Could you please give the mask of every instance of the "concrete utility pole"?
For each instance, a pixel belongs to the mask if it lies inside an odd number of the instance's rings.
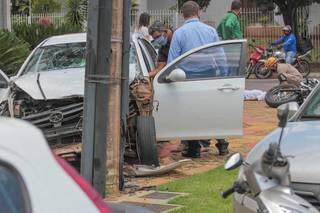
[[[119,193],[120,179],[120,160],[121,150],[120,146],[121,136],[120,130],[121,126],[120,117],[121,119],[121,92],[122,58],[123,32],[123,0],[113,0],[112,23],[112,60],[110,70],[110,78],[111,82],[108,86],[110,96],[108,106],[109,111],[108,115],[107,138],[107,168],[108,172],[107,179],[107,192],[113,195]]]
[[[11,30],[11,19],[10,0],[1,0],[0,3],[0,29],[4,29]]]
[[[81,165],[81,173],[104,197],[106,191],[112,195],[119,193],[119,188],[123,187],[122,171],[125,136],[123,129],[126,125],[126,118],[128,111],[128,83],[130,40],[130,0],[115,0],[111,1],[99,0],[90,0],[89,5],[87,43],[87,59],[85,88],[84,111],[83,145]]]
[[[87,179],[102,196],[105,196],[106,176],[106,150],[107,128],[110,129],[108,125],[109,120],[108,116],[109,110],[109,99],[111,95],[109,88],[113,80],[110,71],[111,49],[111,35],[112,21],[111,17],[112,11],[112,1],[100,0],[89,0],[88,9],[88,21],[87,44],[87,58],[85,80],[84,116],[83,127],[83,139],[81,165],[81,174]]]

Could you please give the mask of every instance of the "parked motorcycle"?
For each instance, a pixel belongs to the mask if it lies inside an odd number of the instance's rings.
[[[264,213],[285,213],[283,212],[315,213],[319,211],[308,202],[294,193],[291,187],[290,164],[287,157],[281,151],[281,143],[283,135],[287,122],[289,111],[288,105],[284,110],[278,112],[279,122],[279,127],[281,127],[281,131],[279,139],[277,143],[271,143],[268,149],[258,161],[251,164],[242,160],[242,156],[238,153],[231,156],[225,165],[225,170],[232,170],[242,165],[244,173],[244,178],[236,180],[233,186],[221,194],[223,198],[226,198],[233,193],[236,192],[240,194],[246,194],[256,200],[258,205],[258,209],[257,212]],[[242,211],[234,208],[234,212],[240,212]]]
[[[319,82],[317,79],[304,79],[298,86],[291,84],[281,84],[277,86],[272,88],[266,93],[265,100],[265,101],[269,107],[276,108],[283,104],[291,102],[296,102],[300,105],[302,104],[307,97],[316,86]]]
[[[306,58],[311,54],[311,50],[310,50],[305,53],[296,57],[292,65],[301,73],[304,78],[306,78],[310,73],[310,66],[309,62]],[[268,69],[264,66],[265,58],[263,58],[258,61],[257,64],[256,68],[255,73],[261,77],[262,79],[271,77],[272,73],[272,71]],[[279,63],[285,63],[285,53],[281,50],[277,49],[276,51],[273,47],[274,46],[270,46],[266,49],[266,53],[267,57],[266,58],[273,57],[277,58]]]
[[[256,77],[260,79],[261,78],[260,74],[255,72],[257,66],[260,66],[259,61],[260,60],[265,57],[266,49],[262,46],[249,44],[249,46],[253,48],[254,50],[250,55],[249,63],[248,64],[245,72],[246,74],[246,78],[249,79],[251,75],[252,74],[254,73]],[[254,44],[254,39],[253,42]],[[263,78],[263,76],[261,77]]]

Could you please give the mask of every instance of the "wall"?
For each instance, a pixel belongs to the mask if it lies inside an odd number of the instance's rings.
[[[10,12],[10,1],[8,0],[1,0],[0,5],[0,29],[11,29]]]
[[[211,0],[211,2],[206,11],[203,11],[201,17],[202,19],[209,20],[213,22],[215,27],[216,27],[225,15],[230,9],[232,0]]]

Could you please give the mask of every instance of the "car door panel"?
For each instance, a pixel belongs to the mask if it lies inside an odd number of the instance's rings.
[[[155,104],[153,114],[155,118],[157,140],[168,140],[177,138],[186,140],[218,138],[217,139],[233,136],[241,136],[243,133],[242,129],[243,111],[243,97],[245,86],[245,79],[243,75],[243,69],[245,65],[246,57],[246,40],[237,40],[212,44],[193,50],[176,60],[161,71],[156,77],[154,81],[154,98]],[[164,79],[170,72],[177,68],[184,70],[187,76],[185,81],[177,82],[166,82]]]

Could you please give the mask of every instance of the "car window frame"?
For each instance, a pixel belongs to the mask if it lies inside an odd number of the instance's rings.
[[[302,118],[306,111],[310,103],[320,90],[320,84],[318,84],[313,90],[304,102],[300,107],[298,111],[289,121],[290,122],[299,122],[315,120],[316,119],[304,119]]]
[[[241,46],[241,51],[239,63],[239,75],[235,76],[226,76],[210,77],[206,78],[188,79],[182,82],[196,81],[213,80],[225,79],[236,78],[245,78],[245,69],[247,58],[247,40],[245,39],[240,39],[238,40],[220,41],[205,45],[202,46],[189,51],[177,58],[165,67],[162,70],[158,75],[157,82],[160,84],[164,84],[171,83],[165,80],[165,78],[175,69],[170,69],[185,58],[193,54],[201,51],[207,49],[215,47],[216,48],[222,47],[225,45],[236,44],[240,44]]]
[[[21,195],[23,200],[24,210],[24,212],[22,213],[32,213],[32,206],[29,192],[28,191],[27,187],[24,180],[22,176],[19,172],[14,166],[9,163],[2,160],[0,160],[0,166],[4,167],[5,168],[15,177],[18,182],[20,191],[21,191],[22,195]]]
[[[140,38],[138,38],[138,43],[142,51],[143,59],[145,62],[148,72],[151,72],[154,68],[155,70],[156,64],[156,59],[157,57],[154,60],[151,54],[148,49],[142,41],[149,43],[146,39]],[[157,54],[153,47],[152,46],[154,53],[156,57],[157,55]],[[149,45],[153,46],[151,44]]]

